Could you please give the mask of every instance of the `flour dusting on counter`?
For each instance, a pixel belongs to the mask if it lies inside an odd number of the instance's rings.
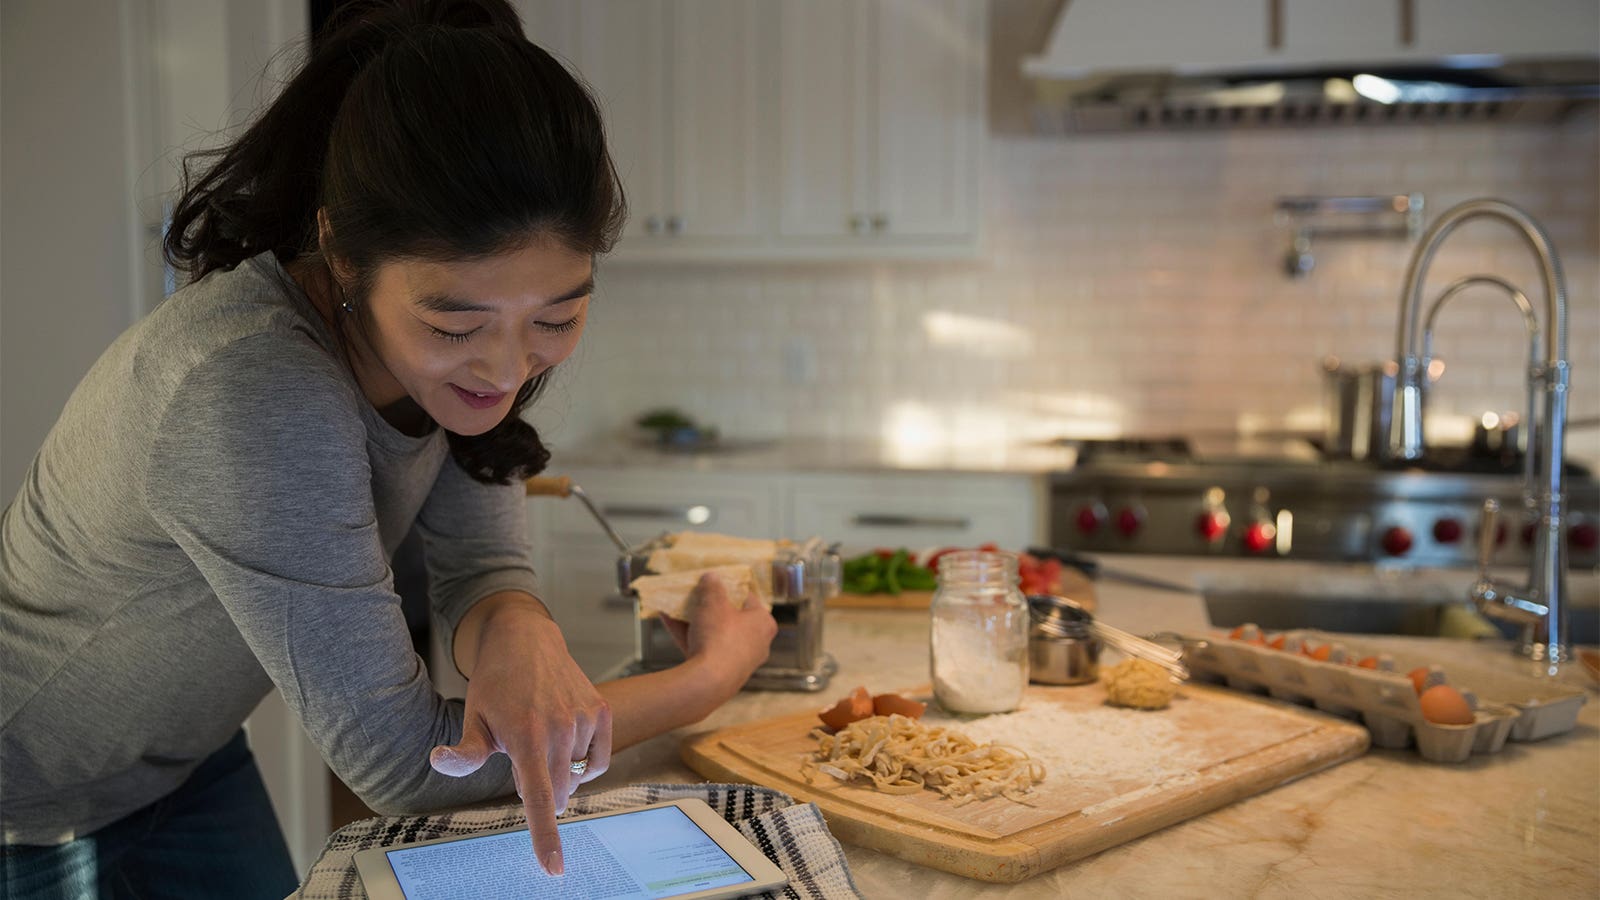
[[[1085,710],[1072,710],[1036,703],[1014,712],[960,723],[961,730],[978,742],[993,741],[1025,752],[1045,766],[1046,783],[1077,779],[1098,782],[1133,780],[1152,785],[1195,776],[1194,768],[1201,763],[1196,748],[1181,747],[1179,728],[1165,716],[1142,711],[1104,707]]]

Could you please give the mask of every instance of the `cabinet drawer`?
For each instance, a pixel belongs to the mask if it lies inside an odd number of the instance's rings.
[[[636,630],[632,602],[619,595],[617,580],[617,551],[603,535],[577,537],[554,535],[543,549],[544,568],[540,573],[541,596],[560,626],[573,656],[591,678],[598,677],[634,655]]]
[[[1040,538],[1036,479],[1026,476],[888,475],[797,477],[792,483],[792,535],[816,535],[841,543],[848,552],[877,547],[969,546],[991,541],[1009,549],[1020,549]]]
[[[635,545],[666,531],[708,531],[744,537],[772,538],[778,528],[776,482],[772,478],[715,476],[667,472],[646,473],[609,470],[554,472],[571,476],[585,491],[624,539]],[[605,538],[599,526],[577,499],[535,498],[531,501],[549,504],[546,512],[549,529],[553,534]]]

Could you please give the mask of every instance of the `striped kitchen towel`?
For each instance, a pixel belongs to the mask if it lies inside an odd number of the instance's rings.
[[[784,891],[759,895],[766,898],[790,898],[794,900],[860,898],[839,843],[833,838],[815,804],[798,805],[791,797],[772,789],[736,784],[643,784],[573,797],[566,815],[584,815],[686,798],[700,798],[725,818],[787,874],[790,880]],[[353,823],[333,833],[295,896],[304,900],[358,900],[366,897],[353,861],[355,852],[375,847],[468,834],[525,823],[521,803],[425,816],[378,817]]]

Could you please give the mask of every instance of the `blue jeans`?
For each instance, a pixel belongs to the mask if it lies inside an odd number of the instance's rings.
[[[68,898],[282,898],[296,890],[298,879],[243,731],[204,761],[176,791],[154,803],[92,833],[57,846],[12,845],[0,847],[0,900],[64,900]]]

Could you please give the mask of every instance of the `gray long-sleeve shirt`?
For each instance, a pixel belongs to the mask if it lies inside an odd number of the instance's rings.
[[[92,831],[158,799],[178,786],[203,759],[225,743],[264,695],[276,685],[335,772],[378,812],[418,811],[509,792],[509,765],[501,755],[468,779],[439,776],[427,764],[430,747],[460,739],[463,705],[439,698],[411,644],[388,564],[395,548],[414,526],[423,539],[435,617],[450,633],[472,603],[498,590],[534,591],[519,485],[493,486],[473,481],[454,463],[441,430],[411,438],[387,424],[361,393],[322,318],[269,253],[181,290],[113,343],[76,389],[0,522],[0,824],[5,843],[53,844]]]

